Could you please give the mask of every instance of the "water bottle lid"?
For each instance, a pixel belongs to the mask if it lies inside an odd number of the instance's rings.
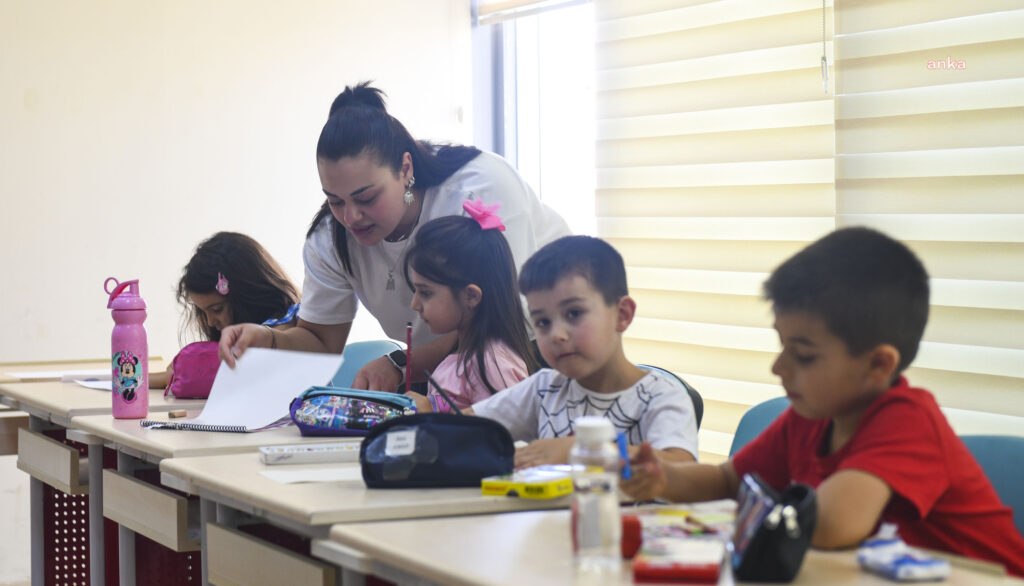
[[[578,442],[589,444],[599,444],[613,441],[615,438],[615,431],[610,421],[604,417],[594,416],[585,416],[576,420],[573,424],[574,436]]]
[[[105,282],[104,288],[109,296],[107,308],[118,310],[135,310],[146,309],[146,305],[143,299],[139,294],[139,283],[138,279],[122,282],[118,282],[116,278],[110,277]]]

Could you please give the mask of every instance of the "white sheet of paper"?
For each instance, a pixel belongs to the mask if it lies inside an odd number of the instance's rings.
[[[177,420],[184,423],[243,426],[250,430],[260,429],[288,416],[290,401],[310,386],[326,384],[336,372],[342,361],[341,355],[258,348],[249,348],[236,362],[236,367],[232,369],[222,362],[203,410],[197,418]]]
[[[44,381],[49,380],[55,381],[70,382],[77,379],[111,380],[112,375],[112,371],[110,367],[102,369],[84,369],[69,371],[36,371],[4,372],[5,375],[22,380]]]
[[[112,380],[74,380],[74,382],[84,387],[97,390],[112,392]]]
[[[355,465],[349,465],[340,467],[320,468],[282,469],[262,470],[260,474],[279,483],[287,484],[305,482],[332,482],[357,480],[362,482],[361,466]]]
[[[110,381],[112,378],[112,370],[110,367],[103,369],[82,370],[71,372],[64,372],[61,379],[62,382],[68,382],[81,380],[92,381]]]

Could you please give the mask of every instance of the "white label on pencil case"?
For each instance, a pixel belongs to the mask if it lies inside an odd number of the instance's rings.
[[[404,430],[402,431],[396,431],[388,432],[387,435],[385,450],[385,455],[390,457],[411,455],[414,451],[415,445],[415,430]]]

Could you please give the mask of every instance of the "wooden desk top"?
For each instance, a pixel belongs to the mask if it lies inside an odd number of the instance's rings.
[[[258,453],[190,458],[165,459],[159,464],[165,484],[178,486],[166,480],[168,475],[197,487],[203,496],[209,496],[214,500],[276,516],[306,527],[328,525],[335,523],[387,519],[479,514],[521,510],[569,507],[568,497],[548,500],[533,500],[504,497],[484,497],[478,488],[421,489],[367,489],[358,471],[358,464],[333,464],[278,466],[265,466],[259,460]],[[259,472],[270,469],[333,468],[350,467],[353,480],[283,484],[264,476]]]
[[[594,584],[593,577],[577,575],[573,566],[568,511],[536,511],[466,517],[337,524],[331,528],[329,542],[317,541],[320,556],[330,560],[330,541],[367,553],[373,559],[440,584],[561,586],[571,584]],[[808,554],[794,584],[800,585],[865,586],[891,586],[895,583],[860,570],[853,551],[827,552],[812,550]],[[941,584],[952,586],[1024,585],[1022,580],[979,572],[954,565],[951,577]],[[631,567],[625,562],[620,576],[611,584],[632,584]],[[723,576],[720,585],[734,584],[730,573]]]
[[[8,406],[22,410],[30,414],[66,427],[70,424],[70,418],[81,415],[108,414],[112,411],[111,392],[87,388],[72,382],[36,382],[34,383],[0,383],[0,396]],[[196,409],[202,406],[203,400],[182,400],[171,397],[163,398],[163,389],[151,389],[149,396],[149,411],[154,412],[163,412],[179,409]]]
[[[110,414],[77,416],[71,420],[72,433],[84,432],[102,439],[118,450],[152,462],[158,462],[166,458],[175,458],[256,452],[260,446],[281,445],[338,441],[345,438],[302,437],[297,427],[289,426],[251,433],[209,432],[143,428],[138,420],[116,419]],[[146,419],[157,420],[168,420],[167,412],[154,412]],[[198,415],[201,407],[194,407],[188,411],[188,418]],[[359,438],[349,440],[358,442]]]
[[[53,374],[40,378],[35,376],[31,377],[16,376],[17,373],[46,373],[79,372],[85,370],[109,369],[111,364],[110,359],[97,359],[93,360],[53,361],[0,363],[0,383],[59,381],[61,377]],[[150,372],[162,372],[167,368],[167,362],[161,357],[150,357]]]

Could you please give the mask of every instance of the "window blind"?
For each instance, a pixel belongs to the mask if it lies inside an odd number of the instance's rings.
[[[483,25],[494,24],[508,20],[512,20],[570,6],[587,3],[591,0],[476,0],[477,25]]]
[[[932,277],[932,308],[920,353],[907,374],[911,382],[932,390],[958,433],[1024,433],[1024,126],[1024,6],[1017,0],[930,3],[926,9],[911,0],[869,0],[839,4],[836,13],[837,100],[836,225],[870,225],[904,241],[922,258]]]
[[[596,206],[598,235],[610,241],[625,257],[631,292],[638,302],[638,315],[624,337],[628,358],[674,371],[700,391],[706,403],[700,437],[702,461],[719,461],[727,455],[738,420],[749,406],[783,393],[770,368],[778,348],[769,307],[760,297],[762,282],[779,262],[836,226],[834,99],[832,89],[824,94],[821,69],[822,52],[831,64],[831,1],[825,15],[824,48],[822,2],[811,0],[718,1],[714,2],[596,0],[597,176]]]

